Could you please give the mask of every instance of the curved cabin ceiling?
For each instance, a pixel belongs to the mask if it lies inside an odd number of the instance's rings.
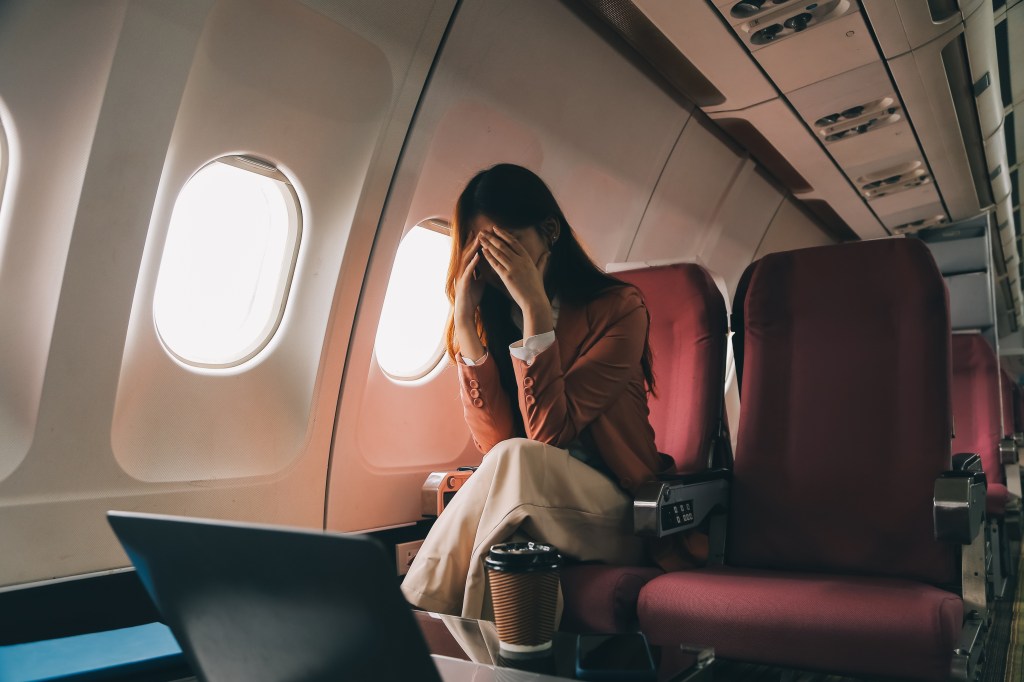
[[[1024,99],[1024,0],[705,0],[679,3],[665,0],[583,0],[677,88],[765,166],[839,237],[867,239],[908,232],[993,211],[1000,238],[994,240],[998,270],[1010,295],[1001,304],[1024,320],[1021,295],[1020,184],[1019,161],[1024,151],[1024,120],[1018,120],[1018,107]]]

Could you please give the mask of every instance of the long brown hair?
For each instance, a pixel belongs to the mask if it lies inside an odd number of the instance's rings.
[[[456,282],[459,276],[462,252],[470,236],[470,226],[475,218],[482,215],[505,230],[537,229],[545,221],[552,218],[559,222],[561,230],[558,238],[552,245],[544,287],[550,299],[557,295],[563,304],[585,305],[610,288],[630,285],[602,271],[586,253],[546,184],[530,170],[513,164],[499,164],[479,173],[470,180],[456,202],[451,229],[452,247],[445,289],[450,302],[454,304]],[[521,338],[521,333],[511,320],[509,298],[486,284],[477,314],[477,331],[484,345],[492,349],[504,348]],[[515,404],[518,389],[509,353],[494,352],[491,357],[497,362],[502,385]],[[648,330],[641,361],[641,365],[648,392],[654,394],[655,382]],[[448,355],[454,362],[459,349],[455,343],[454,318],[450,314],[445,332],[445,342]]]

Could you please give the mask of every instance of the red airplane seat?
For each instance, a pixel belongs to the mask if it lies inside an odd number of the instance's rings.
[[[695,473],[706,470],[717,446],[727,446],[728,435],[721,429],[727,335],[727,317],[724,299],[708,272],[697,264],[675,264],[619,273],[614,276],[639,288],[643,295],[651,316],[649,339],[653,353],[657,395],[649,398],[650,419],[655,431],[658,449],[675,459],[677,473]],[[599,565],[580,565],[564,568],[562,575],[564,607],[560,629],[575,632],[602,632],[625,631],[636,628],[636,602],[641,586],[662,572],[657,567],[630,567]]]
[[[989,515],[1003,516],[1009,497],[998,448],[1002,435],[999,400],[1000,387],[999,382],[1000,372],[995,354],[988,342],[979,334],[954,334],[952,342],[954,439],[953,450],[957,452],[973,452],[980,455],[988,482],[986,507]]]
[[[936,540],[933,507],[937,479],[951,468],[950,427],[950,321],[944,282],[926,246],[915,240],[894,239],[852,243],[769,255],[747,267],[733,307],[733,344],[743,399],[732,485],[724,566],[666,573],[643,587],[637,609],[641,628],[654,645],[711,645],[720,657],[852,675],[871,675],[920,680],[947,680],[962,627],[981,628],[976,618],[964,627],[965,607],[960,595],[942,587],[960,578],[957,547]],[[979,537],[983,482],[979,472],[974,473],[971,538]]]

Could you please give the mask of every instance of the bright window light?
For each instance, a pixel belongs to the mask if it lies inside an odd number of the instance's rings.
[[[385,297],[375,343],[376,359],[383,371],[394,379],[413,380],[425,376],[436,366],[443,353],[443,333],[450,307],[444,288],[450,254],[451,240],[446,226],[438,221],[430,221],[415,227],[406,234],[399,246]]]
[[[267,163],[246,157],[225,157],[203,167],[183,186],[174,207],[158,275],[154,299],[155,327],[167,349],[185,363],[206,367],[229,367],[250,359],[268,343],[281,319],[298,250],[301,216],[295,193],[283,174]]]

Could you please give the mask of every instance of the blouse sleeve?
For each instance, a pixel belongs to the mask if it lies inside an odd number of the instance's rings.
[[[465,419],[477,448],[483,453],[487,452],[497,443],[513,437],[514,430],[510,399],[502,388],[496,362],[486,354],[480,364],[468,365],[463,362],[460,356],[457,360],[461,396]]]
[[[605,315],[597,314],[598,322],[603,328],[596,342],[580,356],[564,373],[557,343],[534,357],[532,364],[513,357],[513,364],[519,388],[519,408],[523,416],[526,437],[561,447],[573,441],[581,431],[618,399],[641,360],[650,319],[638,292],[630,287],[609,302]]]

